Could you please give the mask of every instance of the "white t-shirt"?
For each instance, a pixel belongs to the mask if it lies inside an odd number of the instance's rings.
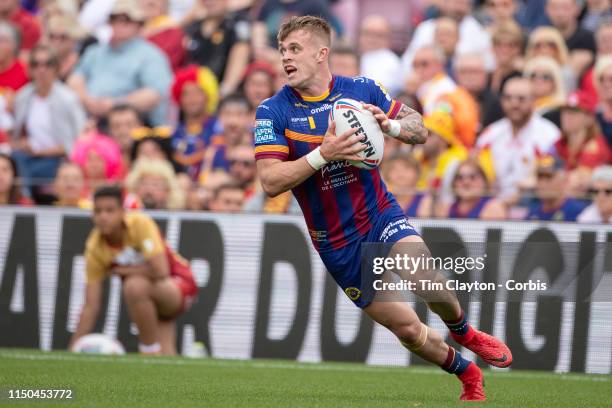
[[[505,118],[493,123],[484,130],[477,140],[477,149],[490,149],[492,155],[496,176],[496,183],[500,198],[506,198],[518,193],[518,183],[533,176],[535,169],[535,161],[538,154],[549,152],[560,136],[560,131],[552,122],[534,113],[527,124],[514,136],[510,120]]]
[[[49,103],[45,99],[35,95],[33,98],[26,120],[26,126],[28,141],[33,151],[38,152],[47,149],[58,147],[58,144],[53,136],[53,131],[51,123],[51,111]]]
[[[608,220],[604,220],[597,206],[593,203],[587,207],[579,214],[577,218],[577,222],[584,223],[612,223],[612,216]]]
[[[401,91],[403,87],[401,71],[401,59],[393,51],[386,49],[379,49],[362,54],[360,62],[361,75],[379,82],[386,88],[392,96],[396,95]]]

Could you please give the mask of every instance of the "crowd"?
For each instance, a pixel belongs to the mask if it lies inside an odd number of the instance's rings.
[[[274,39],[280,22],[293,15],[311,14],[325,17],[334,27],[335,42],[330,59],[333,74],[347,76],[366,76],[380,82],[394,98],[421,112],[431,135],[423,146],[406,146],[388,138],[381,171],[390,189],[410,217],[554,220],[588,222],[612,222],[612,5],[610,0],[423,0],[386,2],[341,0],[0,0],[0,204],[90,207],[92,192],[101,185],[119,183],[124,187],[126,208],[201,210],[235,212],[295,213],[300,211],[290,192],[270,199],[257,182],[253,143],[254,112],[259,103],[284,86],[284,77]]]

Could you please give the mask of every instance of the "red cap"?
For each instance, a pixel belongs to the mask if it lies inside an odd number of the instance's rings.
[[[597,105],[597,98],[590,94],[581,90],[573,91],[569,96],[565,106],[566,107],[582,110],[590,114],[595,114]]]

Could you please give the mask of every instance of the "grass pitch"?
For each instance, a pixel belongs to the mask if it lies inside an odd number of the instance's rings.
[[[245,361],[210,359],[189,359],[177,357],[146,358],[135,355],[116,357],[81,355],[64,352],[43,352],[30,350],[0,349],[0,389],[5,395],[8,388],[38,388],[47,389],[70,388],[75,392],[75,400],[71,402],[56,402],[30,401],[10,402],[0,396],[0,405],[20,407],[61,407],[237,407],[403,407],[414,408],[467,406],[459,401],[460,384],[454,377],[434,368],[377,367],[343,363],[319,363],[315,364],[265,360]],[[581,407],[612,407],[612,377],[600,375],[558,374],[523,371],[502,372],[486,370],[485,375],[487,398],[486,406],[510,408]]]

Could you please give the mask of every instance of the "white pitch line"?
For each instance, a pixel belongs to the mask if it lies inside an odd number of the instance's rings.
[[[191,359],[171,359],[134,356],[113,356],[41,354],[0,352],[0,358],[37,361],[56,361],[112,363],[181,366],[215,366],[227,368],[289,369],[296,370],[331,371],[356,372],[370,372],[375,371],[398,372],[405,368],[411,373],[445,375],[443,371],[434,368],[416,367],[409,367],[361,366],[357,365],[353,366],[315,363],[265,362],[254,360]],[[503,377],[521,379],[537,379],[571,381],[602,382],[611,382],[612,378],[603,376],[586,375],[571,373],[542,373],[506,371],[488,371],[485,376]]]

